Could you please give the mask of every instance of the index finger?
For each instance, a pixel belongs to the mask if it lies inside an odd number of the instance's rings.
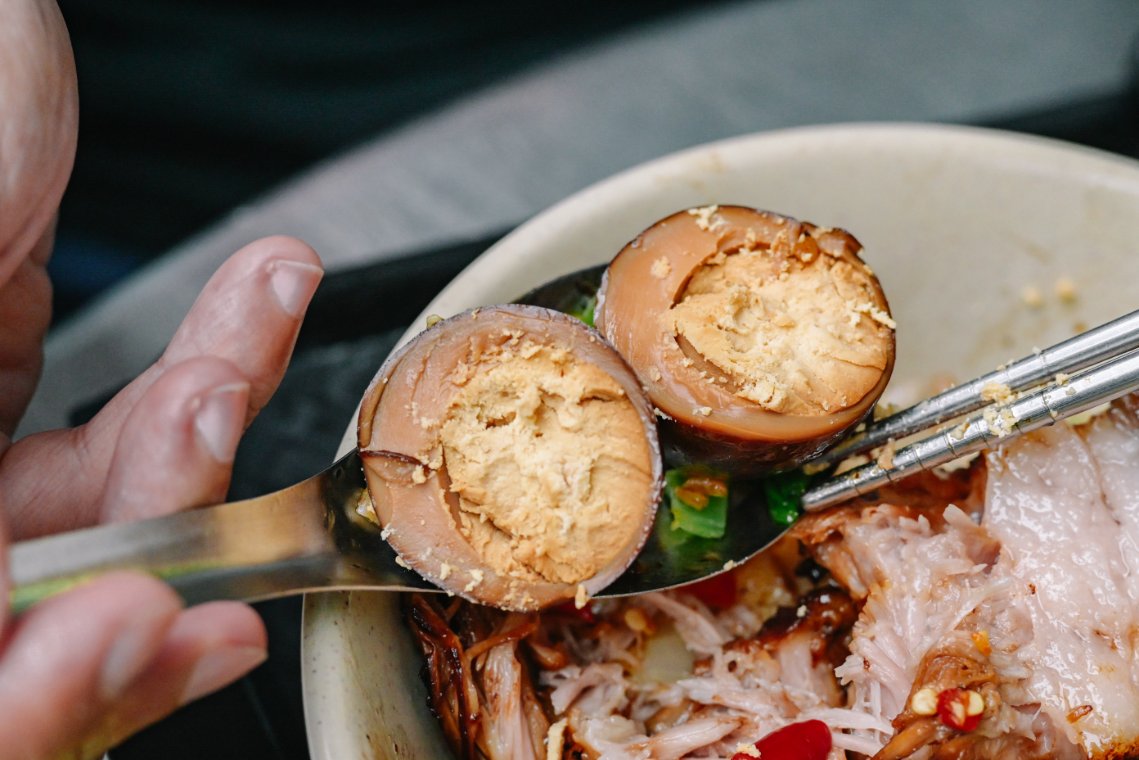
[[[172,366],[196,357],[220,357],[236,368],[250,388],[246,424],[267,403],[285,371],[305,310],[322,274],[319,258],[309,246],[293,238],[273,237],[254,242],[233,255],[209,281],[160,359],[107,403],[95,418],[81,428],[36,434],[13,444],[0,460],[0,479],[4,484],[6,503],[0,504],[12,521],[14,536],[21,537],[34,528],[36,534],[51,530],[59,515],[51,515],[52,507],[68,511],[66,527],[93,522],[124,421],[148,389]],[[51,462],[51,477],[45,477],[43,462]]]
[[[249,422],[267,402],[279,383],[291,354],[305,310],[323,274],[320,258],[307,244],[292,238],[278,236],[259,240],[246,246],[228,259],[209,281],[178,329],[160,360],[126,388],[109,407],[112,414],[119,415],[119,406],[131,406],[167,367],[193,357],[210,356],[225,359],[238,368],[251,385]]]

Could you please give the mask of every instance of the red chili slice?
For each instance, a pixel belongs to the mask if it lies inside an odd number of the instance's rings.
[[[937,705],[937,713],[941,722],[948,727],[959,731],[968,732],[974,730],[980,723],[984,713],[969,716],[968,711],[969,696],[967,692],[959,688],[950,688],[942,691],[938,694]]]
[[[729,571],[683,586],[680,590],[691,594],[710,607],[717,610],[722,610],[730,607],[737,601],[738,591],[735,574]]]
[[[564,602],[550,608],[549,612],[582,622],[592,624],[597,621],[597,617],[588,603],[579,609],[574,602]]]
[[[832,748],[832,740],[830,728],[823,722],[818,720],[810,720],[789,725],[770,734],[759,740],[755,745],[760,754],[761,760],[826,760]],[[732,760],[754,760],[753,756],[741,752],[734,754]]]

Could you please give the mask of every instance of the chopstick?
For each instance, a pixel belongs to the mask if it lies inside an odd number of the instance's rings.
[[[967,402],[971,410],[984,409],[952,427],[926,436],[894,451],[892,456],[848,471],[818,483],[805,493],[800,503],[805,511],[817,511],[869,492],[881,486],[987,448],[993,448],[1018,436],[1091,409],[1139,389],[1139,320],[1139,310],[959,387],[975,389],[976,395]],[[1040,374],[1043,363],[1050,367],[1042,376],[1052,376],[1051,382],[1005,403],[988,403],[979,391],[998,377],[1015,377],[1022,388],[1030,384],[1022,378]],[[952,394],[953,389],[882,421],[917,416],[913,411]],[[926,410],[933,425],[961,416],[952,414],[940,418]],[[893,427],[906,436],[923,428]],[[1084,368],[1069,374],[1056,366]],[[1054,357],[1062,357],[1066,362],[1060,366]],[[966,404],[953,396],[953,403]],[[887,444],[892,435],[880,440]]]
[[[991,392],[1004,388],[1014,393],[1030,388],[1059,375],[1070,374],[1139,347],[1139,309],[1130,313],[1006,365],[966,383],[956,386],[869,425],[865,431],[845,441],[813,461],[813,465],[829,465],[903,438],[974,411],[992,403]]]

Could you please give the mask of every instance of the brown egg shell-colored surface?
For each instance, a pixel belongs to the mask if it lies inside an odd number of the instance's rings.
[[[726,222],[704,230],[697,214],[685,209],[660,220],[628,243],[612,261],[603,278],[596,313],[597,326],[634,369],[663,419],[661,432],[670,463],[702,462],[739,475],[756,475],[797,466],[828,447],[867,416],[888,383],[894,365],[894,334],[888,329],[888,361],[870,391],[846,407],[819,416],[776,413],[736,396],[729,387],[708,381],[700,373],[715,374],[720,370],[683,348],[675,335],[662,327],[662,314],[680,299],[694,273],[712,257],[747,245],[774,246],[782,255],[797,256],[804,247],[850,264],[869,275],[874,305],[888,315],[889,307],[880,286],[858,254],[862,246],[847,231],[822,228],[769,212],[737,206],[717,206],[714,213]],[[667,269],[658,264],[663,256]]]
[[[417,455],[435,446],[434,432],[412,421],[406,409],[436,409],[446,400],[442,391],[458,357],[465,355],[471,345],[487,346],[504,339],[503,330],[522,331],[527,337],[568,347],[576,356],[600,368],[617,381],[639,417],[648,443],[652,483],[645,497],[642,524],[630,530],[631,538],[602,571],[580,582],[589,597],[601,591],[629,566],[651,531],[660,492],[662,465],[652,410],[633,372],[597,332],[575,318],[534,306],[513,305],[476,308],[430,327],[387,360],[365,393],[358,422],[358,442],[374,507],[389,543],[411,568],[447,591],[477,602],[517,610],[537,609],[575,598],[579,584],[521,580],[495,573],[460,532],[457,521],[458,497],[451,491],[446,466],[431,469]]]

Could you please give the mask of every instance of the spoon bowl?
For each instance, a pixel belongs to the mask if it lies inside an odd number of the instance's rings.
[[[148,520],[102,526],[19,543],[12,549],[13,607],[18,611],[102,572],[124,568],[148,572],[165,580],[190,604],[219,599],[255,600],[323,590],[443,591],[402,565],[377,524],[360,507],[367,503],[367,489],[358,453],[354,449],[322,472],[295,485],[265,496]],[[731,521],[747,529],[729,531],[720,539],[689,537],[672,530],[669,510],[658,509],[653,532],[631,567],[598,596],[621,596],[671,588],[711,576],[758,553],[787,530],[770,516],[760,486],[746,482],[732,488]],[[595,266],[556,278],[520,297],[519,302],[568,312],[596,293],[605,266]]]

